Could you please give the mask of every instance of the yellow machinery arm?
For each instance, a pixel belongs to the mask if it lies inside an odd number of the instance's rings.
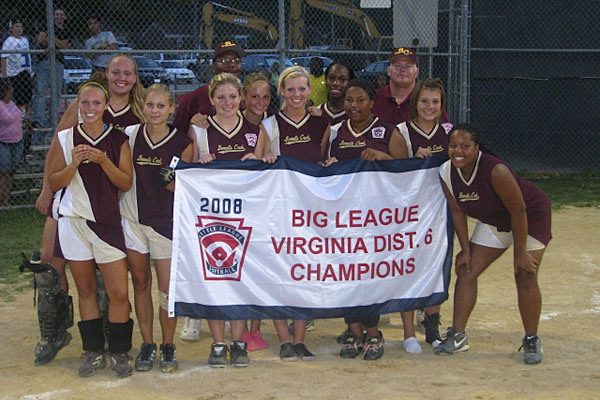
[[[202,9],[203,13],[200,31],[200,40],[203,41],[207,49],[211,49],[213,45],[214,27],[215,21],[220,21],[250,28],[258,31],[264,34],[270,42],[277,42],[279,34],[275,26],[264,20],[253,15],[253,14],[214,2],[206,2]]]

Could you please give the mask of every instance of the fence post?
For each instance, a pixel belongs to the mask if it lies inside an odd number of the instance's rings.
[[[46,18],[47,24],[48,44],[47,48],[48,52],[50,87],[50,114],[51,136],[55,133],[58,122],[58,96],[59,98],[58,88],[62,85],[58,85],[57,79],[63,79],[63,77],[57,77],[56,60],[55,32],[54,29],[54,11],[53,0],[46,0]]]
[[[471,61],[470,54],[471,42],[470,44],[471,37],[470,0],[462,0],[461,13],[461,25],[460,48],[460,98],[459,121],[461,123],[469,122],[470,114],[469,103],[470,87],[470,65]]]

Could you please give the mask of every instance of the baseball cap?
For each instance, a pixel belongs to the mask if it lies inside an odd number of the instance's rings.
[[[391,63],[395,57],[400,57],[402,56],[410,58],[410,59],[414,64],[418,66],[418,57],[413,49],[408,48],[404,47],[400,47],[391,52],[389,59]]]
[[[214,50],[212,59],[215,60],[219,56],[229,51],[233,51],[237,54],[239,58],[243,58],[246,54],[243,48],[231,41],[227,41],[217,44]]]

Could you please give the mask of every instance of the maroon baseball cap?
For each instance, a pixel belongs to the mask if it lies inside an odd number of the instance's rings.
[[[394,61],[392,60],[397,57],[408,57],[414,64],[418,66],[418,57],[413,49],[408,48],[404,47],[400,47],[391,52],[389,60],[390,60],[390,63]]]
[[[218,44],[217,45],[214,50],[212,59],[215,60],[219,56],[229,51],[232,51],[236,53],[241,60],[246,54],[243,48],[231,41],[226,41]]]

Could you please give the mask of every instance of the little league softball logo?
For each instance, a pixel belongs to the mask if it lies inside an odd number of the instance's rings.
[[[198,216],[198,224],[196,224],[205,280],[240,280],[244,260],[249,241],[252,228],[243,226],[244,218],[222,218],[210,216]]]

